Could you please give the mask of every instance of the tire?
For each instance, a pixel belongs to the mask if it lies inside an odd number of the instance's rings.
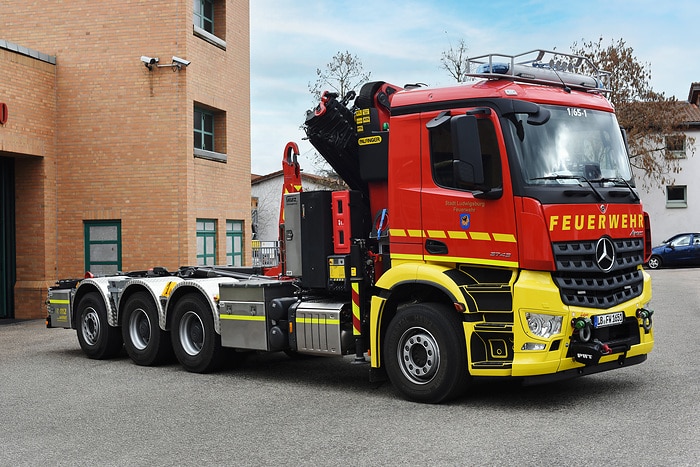
[[[647,264],[649,269],[658,269],[662,266],[662,261],[660,257],[655,255],[649,259],[649,260]]]
[[[221,345],[221,336],[216,333],[211,309],[204,299],[196,294],[190,294],[182,297],[175,305],[171,331],[171,338],[173,350],[180,364],[188,371],[196,373],[206,373],[214,371],[220,368],[223,360],[223,355]]]
[[[467,358],[464,331],[458,314],[448,307],[435,303],[409,305],[401,310],[389,324],[385,338],[383,357],[388,377],[396,389],[407,399],[427,403],[438,403],[447,401],[462,394],[466,388],[468,380]]]
[[[153,366],[161,364],[172,356],[172,348],[169,333],[160,329],[158,311],[152,297],[146,292],[138,292],[127,299],[122,318],[122,335],[126,351],[135,364],[145,366]]]
[[[77,327],[77,336],[82,350],[90,359],[107,359],[116,356],[121,350],[123,343],[121,334],[119,328],[110,326],[107,319],[107,315],[105,304],[100,295],[96,292],[90,292],[81,298],[78,304],[77,311],[78,320]]]

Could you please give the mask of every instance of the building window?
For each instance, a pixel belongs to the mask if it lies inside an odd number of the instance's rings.
[[[209,33],[214,35],[214,5],[212,0],[194,0],[194,24]]]
[[[226,49],[225,35],[226,25],[226,0],[193,0],[193,21],[194,35],[222,49]]]
[[[226,114],[225,112],[195,104],[194,108],[193,125],[194,157],[197,157],[222,162],[226,162],[227,158],[226,153]]]
[[[197,265],[202,266],[210,266],[216,264],[216,220],[210,219],[197,219],[196,224],[197,255]]]
[[[666,208],[687,208],[687,186],[683,185],[677,185],[673,186],[666,186]]]
[[[210,151],[214,151],[214,116],[212,113],[201,108],[195,107],[194,114],[194,148]]]
[[[666,149],[669,153],[671,158],[680,159],[686,158],[686,140],[685,135],[681,134],[679,135],[669,135],[665,137],[665,141]]]
[[[85,263],[85,270],[90,272],[95,275],[112,275],[120,272],[122,267],[121,260],[121,221],[117,220],[111,221],[84,221]]]
[[[243,221],[237,220],[226,220],[226,252],[227,264],[235,266],[243,266]]]

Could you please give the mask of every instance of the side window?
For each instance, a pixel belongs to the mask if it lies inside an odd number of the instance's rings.
[[[680,246],[688,246],[690,245],[691,237],[690,235],[686,235],[679,237],[672,242],[672,245],[677,247]]]
[[[484,184],[469,186],[459,183],[455,174],[455,162],[457,158],[453,151],[451,128],[449,124],[443,124],[430,129],[430,152],[433,180],[439,186],[467,190],[478,190],[498,188],[502,186],[502,180],[500,154],[496,132],[493,122],[487,118],[480,118],[477,122],[480,142],[484,174]]]
[[[95,275],[113,275],[122,269],[121,258],[121,221],[117,220],[110,221],[84,221],[85,263],[85,270],[89,271]]]

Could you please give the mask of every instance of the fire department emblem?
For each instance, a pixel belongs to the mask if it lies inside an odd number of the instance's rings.
[[[469,228],[470,224],[470,214],[468,213],[462,213],[464,214],[460,214],[460,224],[461,228],[465,230]]]
[[[599,204],[599,209],[602,214],[606,214],[605,213],[607,209],[607,205],[601,204],[600,206]]]

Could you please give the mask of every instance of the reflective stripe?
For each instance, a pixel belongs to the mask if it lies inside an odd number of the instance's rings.
[[[70,302],[69,300],[65,299],[50,299],[49,302],[51,304],[69,304]]]
[[[427,233],[429,238],[445,238],[447,237],[444,231],[428,230]]]
[[[390,253],[390,258],[393,260],[403,260],[420,261],[424,260],[422,255],[407,254],[394,253]]]
[[[516,243],[516,239],[514,235],[510,234],[506,234],[494,233],[493,236],[494,240],[497,241],[503,242]]]
[[[418,238],[422,237],[440,239],[450,238],[451,239],[460,239],[464,240],[469,239],[481,241],[495,241],[511,243],[518,242],[513,234],[501,233],[493,233],[463,230],[457,231],[431,230],[427,230],[424,235],[423,231],[416,229],[389,229],[390,235],[394,237],[407,237]]]
[[[230,320],[251,321],[265,321],[266,317],[264,316],[239,315],[221,314],[220,319]]]
[[[416,261],[420,262],[424,261],[430,261],[443,263],[447,262],[462,263],[496,266],[502,267],[515,268],[519,268],[519,263],[514,261],[494,260],[490,259],[472,258],[462,257],[422,255],[406,254],[391,253],[390,256],[392,260]]]
[[[351,282],[352,294],[352,301],[353,323],[353,335],[357,336],[361,335],[361,321],[359,301],[360,301],[359,294],[359,282]]]
[[[485,232],[469,232],[470,238],[474,240],[483,240],[490,241],[491,239],[489,233]]]
[[[297,317],[296,320],[297,323],[308,324],[333,324],[337,325],[341,323],[339,319],[313,318],[315,317],[307,318],[301,317]]]
[[[462,263],[497,266],[501,267],[516,268],[519,266],[518,262],[510,261],[496,260],[476,258],[441,256],[433,256],[425,255],[424,259],[427,261],[441,262],[443,263],[447,262]]]

